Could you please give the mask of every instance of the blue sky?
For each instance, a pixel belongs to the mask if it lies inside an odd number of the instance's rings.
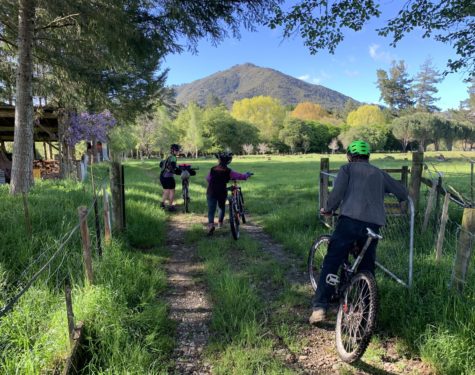
[[[194,55],[187,52],[177,55],[169,55],[162,66],[170,69],[167,82],[169,85],[187,83],[230,68],[235,65],[249,62],[259,66],[272,68],[291,76],[336,90],[361,102],[379,103],[379,91],[376,86],[376,69],[389,70],[392,60],[405,60],[410,76],[416,75],[424,61],[430,57],[435,67],[443,72],[448,59],[456,57],[451,47],[430,39],[423,39],[420,31],[415,31],[399,42],[396,48],[390,46],[390,39],[378,36],[374,29],[384,25],[384,20],[394,13],[398,2],[390,1],[385,6],[381,19],[373,20],[360,32],[347,31],[343,42],[337,48],[333,56],[324,50],[315,55],[311,55],[299,36],[283,40],[281,30],[271,30],[266,27],[259,27],[256,32],[243,31],[240,40],[231,38],[224,40],[216,48],[207,40],[201,41],[198,46],[198,53]],[[468,84],[463,82],[466,75],[459,73],[450,73],[438,87],[439,91],[437,95],[440,99],[436,104],[443,109],[457,108],[461,100],[465,100],[468,96],[467,91]]]

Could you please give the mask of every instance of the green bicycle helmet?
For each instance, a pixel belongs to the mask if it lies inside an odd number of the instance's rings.
[[[347,153],[353,155],[369,156],[371,152],[371,150],[370,145],[366,142],[362,140],[356,140],[352,142],[351,143],[347,149]]]

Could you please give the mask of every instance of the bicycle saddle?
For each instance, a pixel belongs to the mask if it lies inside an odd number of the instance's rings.
[[[368,236],[374,239],[380,239],[384,238],[380,235],[375,233],[374,231],[367,227],[366,230],[367,228],[367,236]]]

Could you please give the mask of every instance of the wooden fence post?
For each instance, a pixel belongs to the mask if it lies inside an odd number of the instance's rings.
[[[436,209],[435,207],[436,212],[438,212],[440,204],[440,197],[442,190],[443,192],[442,183],[442,177],[440,174],[437,179],[436,197]]]
[[[426,230],[433,210],[434,204],[434,200],[436,196],[437,183],[437,179],[433,179],[435,180],[432,180],[432,184],[429,195],[426,207],[423,224],[422,227],[422,231]]]
[[[412,199],[414,203],[415,212],[417,215],[418,209],[419,197],[420,191],[421,179],[423,170],[424,152],[414,152],[412,155],[412,159],[411,176],[409,190],[409,195]]]
[[[95,195],[94,202],[94,215],[95,219],[96,239],[96,248],[99,256],[102,256],[101,234],[100,222],[98,204],[98,198],[96,194],[96,193],[93,194]]]
[[[119,162],[115,161],[111,162],[110,177],[110,183],[112,202],[112,223],[114,231],[122,232],[124,228],[123,217],[121,206],[122,205],[121,188],[121,167]]]
[[[121,167],[120,176],[121,200],[122,220],[124,230],[126,227],[126,219],[125,200],[125,175],[124,166],[122,163]]]
[[[329,175],[328,177],[329,169],[329,158],[321,158],[320,165],[320,177],[319,179],[320,183],[319,196],[319,209],[323,208],[326,204],[328,199]]]
[[[109,199],[107,191],[104,186],[103,189],[103,206],[104,212],[103,210],[104,222],[104,239],[106,243],[109,243],[111,239],[111,224],[110,220]]]
[[[408,183],[408,178],[409,170],[408,166],[402,166],[401,171],[401,182],[407,189]]]
[[[65,281],[65,297],[66,307],[68,326],[68,330],[70,343],[71,347],[73,346],[75,329],[74,316],[72,304],[71,291],[70,280],[68,276]]]
[[[450,194],[446,193],[442,209],[439,231],[436,246],[436,262],[439,262],[442,257],[442,253],[444,240],[445,236],[445,230],[448,219],[448,211],[450,199]]]
[[[85,266],[86,276],[87,280],[91,285],[93,282],[93,276],[92,261],[90,245],[90,240],[88,227],[87,220],[87,207],[79,207],[78,210],[80,222],[80,226],[82,242],[83,254],[83,258]]]
[[[452,281],[451,285],[461,292],[463,290],[472,252],[474,236],[475,236],[475,208],[465,208],[463,213],[462,224],[457,248],[457,252],[452,277]]]

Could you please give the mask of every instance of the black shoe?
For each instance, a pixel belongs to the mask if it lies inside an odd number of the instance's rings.
[[[168,209],[169,212],[175,212],[176,210],[175,206],[173,205],[174,206],[169,206]]]
[[[160,208],[165,209],[166,209],[166,207],[164,203],[162,202],[161,201]]]
[[[208,229],[207,235],[210,236],[212,236],[215,230],[214,224],[213,226],[209,226]]]

